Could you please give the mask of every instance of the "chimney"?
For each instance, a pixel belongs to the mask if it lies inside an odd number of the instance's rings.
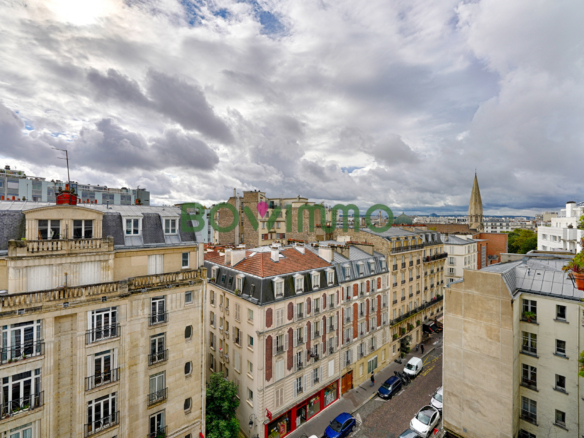
[[[331,263],[333,259],[333,249],[330,247],[326,247],[320,246],[319,249],[319,256],[324,259],[328,262]]]
[[[272,246],[271,249],[271,260],[275,262],[279,262],[279,248],[275,246]]]
[[[574,213],[574,208],[576,205],[574,201],[570,201],[566,203],[566,218],[571,217],[573,217]]]
[[[226,249],[225,252],[225,264],[231,266],[232,258],[232,254],[233,250],[231,249]]]
[[[236,250],[232,250],[231,253],[231,266],[234,266],[246,257],[246,253],[245,249],[240,249]]]
[[[295,249],[302,254],[305,254],[305,248],[303,244],[301,245],[297,243],[296,243],[294,247],[294,249]]]

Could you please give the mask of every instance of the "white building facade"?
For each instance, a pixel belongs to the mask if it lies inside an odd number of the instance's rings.
[[[463,273],[465,269],[470,270],[476,270],[477,264],[477,241],[469,238],[463,238],[453,235],[445,236],[444,248],[448,255],[445,274],[446,283],[448,284],[463,277]]]
[[[568,202],[565,208],[561,210],[557,217],[551,219],[551,226],[538,227],[538,250],[543,251],[567,251],[573,253],[579,252],[582,248],[582,244],[581,240],[584,235],[584,229],[577,229],[580,218],[584,213],[584,202],[577,203],[573,202]]]

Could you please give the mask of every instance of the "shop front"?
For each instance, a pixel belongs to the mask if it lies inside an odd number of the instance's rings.
[[[308,421],[321,411],[337,400],[339,396],[338,391],[339,388],[338,381],[335,381],[323,389],[313,394],[299,403],[297,405],[269,423],[266,427],[265,436],[268,438],[282,438]]]

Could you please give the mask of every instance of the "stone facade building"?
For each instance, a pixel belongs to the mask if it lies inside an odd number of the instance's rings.
[[[2,436],[13,438],[128,437],[195,437],[204,430],[205,407],[204,354],[204,283],[203,248],[191,234],[180,232],[177,226],[179,210],[175,208],[82,206],[0,202],[0,221],[3,233],[0,237],[0,316],[2,331],[0,338],[0,429]]]
[[[517,261],[492,265],[478,271],[465,269],[463,279],[450,285],[445,294],[443,381],[444,396],[443,423],[446,430],[454,436],[471,438],[490,437],[509,438],[578,437],[583,435],[582,425],[584,388],[578,375],[580,352],[584,349],[581,301],[584,296],[561,269],[571,257],[559,254],[530,252]]]

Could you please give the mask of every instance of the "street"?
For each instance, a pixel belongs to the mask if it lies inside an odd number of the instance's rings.
[[[382,400],[375,395],[377,390],[386,379],[394,375],[394,371],[403,371],[404,366],[411,357],[421,357],[420,352],[413,352],[407,355],[401,364],[393,362],[384,369],[377,372],[376,377],[376,385],[372,387],[365,383],[346,393],[338,401],[301,427],[286,438],[298,438],[313,436],[322,437],[327,426],[336,416],[343,412],[348,412],[362,421],[361,425],[354,430],[350,437],[361,438],[391,438],[396,437],[409,427],[410,421],[420,408],[428,404],[434,391],[442,385],[442,334],[437,334],[429,338],[425,343],[426,351],[423,357],[424,368],[420,374],[394,398],[388,401]]]
[[[424,358],[424,369],[412,382],[401,391],[397,397],[387,401],[376,397],[357,410],[353,416],[360,415],[363,424],[352,436],[360,438],[390,438],[397,437],[409,427],[410,421],[422,406],[429,404],[431,396],[442,384],[442,348],[437,348]]]

